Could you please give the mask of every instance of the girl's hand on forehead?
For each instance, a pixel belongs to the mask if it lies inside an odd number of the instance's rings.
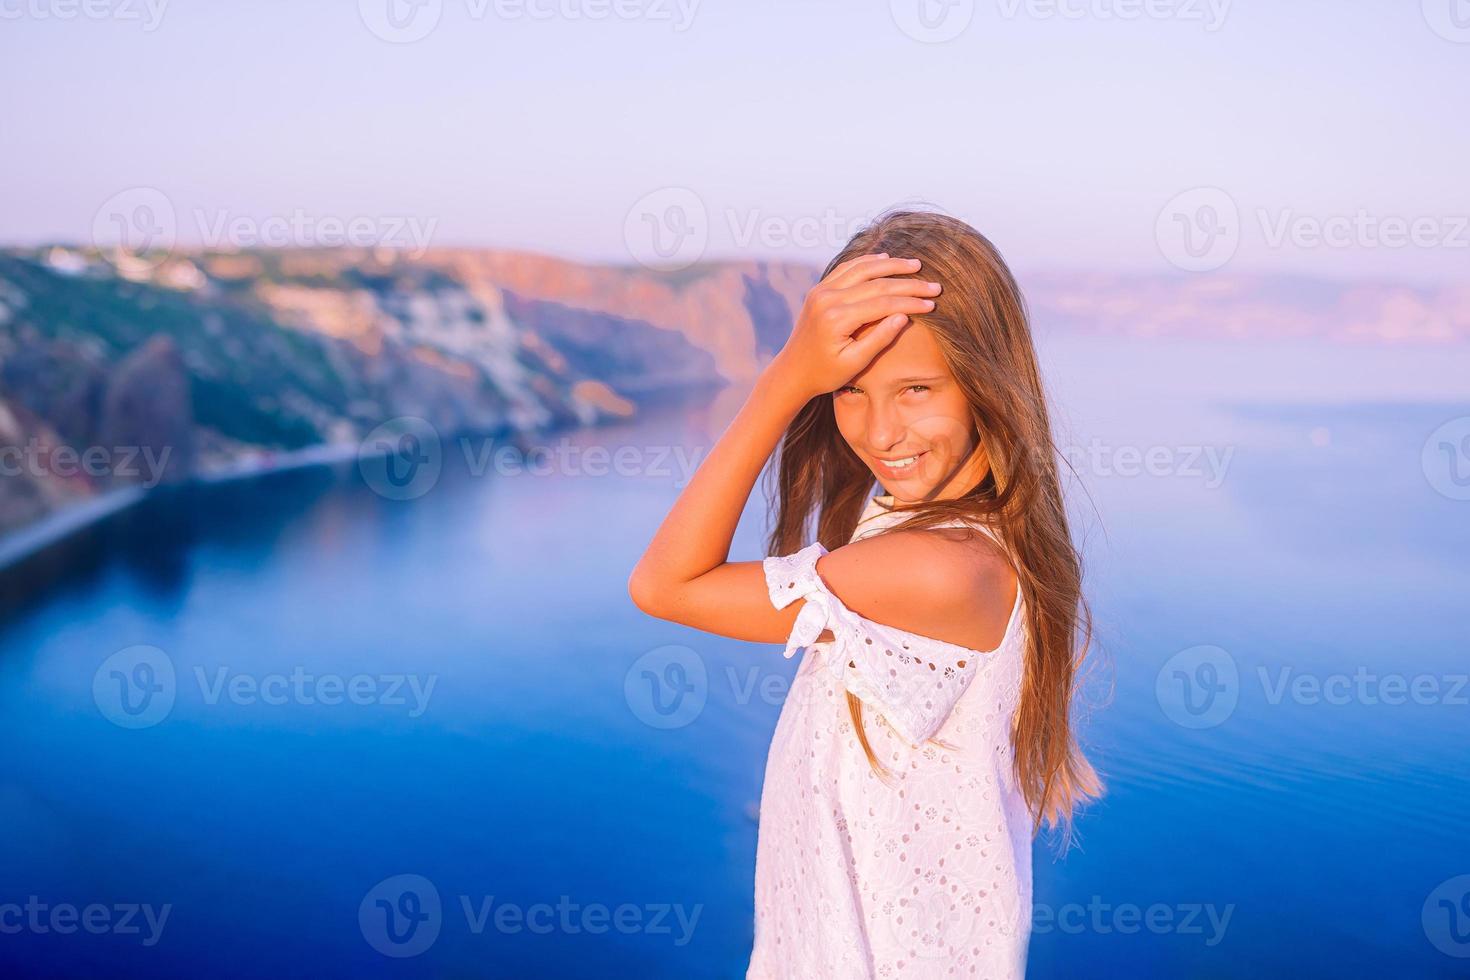
[[[933,311],[940,284],[913,277],[921,268],[920,260],[878,253],[859,256],[837,266],[807,294],[790,337],[770,366],[811,397],[831,392],[851,381],[893,340],[913,316]]]

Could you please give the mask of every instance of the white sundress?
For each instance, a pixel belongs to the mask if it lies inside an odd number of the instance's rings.
[[[1019,590],[1003,639],[996,649],[986,653],[872,622],[848,610],[816,573],[815,562],[827,549],[817,542],[789,555],[767,557],[763,563],[770,598],[777,609],[806,598],[783,654],[789,658],[802,646],[808,647],[783,705],[769,750],[760,805],[756,868],[754,942],[746,980],[868,980],[872,978],[1022,978],[1024,974],[1032,911],[1032,818],[1013,776],[1010,729],[1023,675],[1024,605]],[[851,539],[857,540],[898,522],[890,494],[871,498]],[[852,727],[846,695],[849,689],[864,702],[863,721],[874,752],[890,773],[890,784],[875,775]],[[923,743],[931,735],[951,744],[953,749]],[[814,642],[825,627],[835,639]]]

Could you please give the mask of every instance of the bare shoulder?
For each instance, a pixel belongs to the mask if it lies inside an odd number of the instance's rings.
[[[977,650],[990,650],[998,646],[1005,633],[1018,588],[1017,576],[999,546],[982,532],[953,528],[893,531],[856,541],[832,551],[818,559],[816,571],[847,608],[872,621]]]

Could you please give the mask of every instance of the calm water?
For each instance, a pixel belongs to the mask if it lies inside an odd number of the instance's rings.
[[[742,977],[750,945],[755,802],[789,664],[774,647],[718,639],[641,616],[625,596],[626,575],[736,395],[707,406],[665,410],[634,425],[567,434],[571,447],[626,447],[618,475],[569,449],[552,474],[517,473],[484,442],[447,445],[438,483],[416,500],[387,499],[419,488],[343,465],[161,497],[5,583],[12,602],[58,563],[66,570],[0,629],[0,709],[9,761],[0,774],[0,907],[0,974],[46,976]],[[1111,792],[1080,819],[1081,846],[1060,860],[1038,843],[1032,977],[1463,976],[1469,974],[1470,862],[1466,612],[1470,503],[1436,491],[1470,469],[1426,473],[1422,452],[1436,426],[1469,413],[1466,353],[1067,341],[1045,351],[1062,428],[1087,494],[1075,493],[1102,653],[1086,735]],[[757,499],[743,522],[733,557],[758,558],[764,513]],[[683,701],[654,696],[645,672],[689,688]],[[697,668],[681,677],[662,668],[669,658]]]

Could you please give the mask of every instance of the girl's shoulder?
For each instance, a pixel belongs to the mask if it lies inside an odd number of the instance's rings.
[[[978,535],[968,525],[930,528],[889,530],[858,538],[820,558],[815,569],[834,594],[854,613],[873,621],[977,651],[995,650],[1005,637],[1018,596],[1019,582],[997,538],[983,528]]]

